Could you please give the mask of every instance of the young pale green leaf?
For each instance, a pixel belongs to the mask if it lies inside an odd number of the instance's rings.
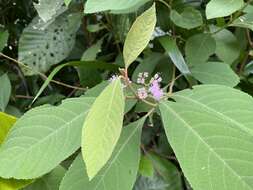
[[[139,162],[140,158],[140,146],[141,130],[145,120],[144,118],[134,122],[123,128],[122,133],[113,153],[110,159],[107,163],[94,179],[90,181],[85,171],[86,169],[81,155],[79,155],[70,168],[66,174],[60,186],[60,190],[83,190],[83,187],[90,190],[111,190],[113,189],[128,190],[132,189],[137,175]]]
[[[106,11],[110,10],[119,12],[127,10],[131,8],[134,9],[134,7],[138,6],[138,7],[151,0],[120,0],[122,1],[114,0],[87,0],[86,5],[85,3],[85,8],[84,12],[87,13],[93,13],[97,12]]]
[[[147,156],[152,162],[153,166],[155,170],[153,177],[150,177],[140,176],[137,180],[133,190],[182,190],[182,185],[180,172],[178,170],[174,165],[167,160],[158,156],[158,155],[151,153],[153,154],[147,154]]]
[[[65,5],[68,6],[71,2],[73,0],[64,0]]]
[[[68,14],[65,12],[57,17],[54,21],[45,23],[40,27],[39,17],[35,17],[31,24],[26,27],[23,32],[20,38],[19,47],[19,61],[24,63],[34,70],[34,71],[24,69],[26,75],[33,75],[36,71],[45,72],[53,65],[57,64],[63,60],[67,57],[74,46],[76,33],[80,25],[81,15],[78,13],[72,14]]]
[[[6,139],[0,148],[0,176],[6,178],[27,179],[31,179],[39,177],[47,173],[54,168],[61,162],[75,152],[80,147],[81,137],[81,130],[84,119],[90,107],[94,100],[94,98],[89,98],[84,97],[80,98],[74,98],[65,100],[61,105],[56,107],[47,105],[35,108],[28,112],[16,122],[14,126],[10,131]]]
[[[183,56],[180,51],[176,43],[176,40],[171,37],[167,36],[163,37],[162,36],[159,40],[161,44],[166,51],[173,62],[174,64],[182,74],[190,74],[190,71],[183,57]]]
[[[0,52],[3,50],[7,43],[9,36],[9,35],[8,31],[0,31]]]
[[[11,84],[9,78],[7,74],[3,74],[5,75],[0,76],[0,85],[1,83],[0,88],[0,111],[5,111],[5,109],[8,104],[10,98],[11,92]]]
[[[91,108],[87,116],[83,126],[82,139],[82,153],[86,166],[88,175],[90,180],[94,178],[97,173],[101,170],[111,156],[111,155],[120,136],[122,128],[123,122],[125,100],[123,92],[123,88],[120,79],[118,78],[108,85],[96,99]]]
[[[53,171],[36,180],[35,182],[23,189],[21,190],[59,190],[59,187],[63,177],[64,177],[66,170],[66,169],[61,166],[57,166]]]
[[[206,84],[216,84],[228,86],[233,87],[237,85],[240,81],[239,77],[236,74],[231,68],[229,65],[221,62],[208,62],[206,63],[195,65],[194,66],[191,70],[193,77],[200,81],[201,83]]]
[[[206,62],[211,55],[215,53],[216,48],[216,44],[215,40],[211,35],[207,34],[196,34],[188,39],[186,43],[185,48],[186,60],[187,60],[189,64],[196,65],[194,64],[202,63]]]
[[[181,28],[192,29],[201,26],[203,23],[202,17],[201,13],[197,10],[191,7],[186,7],[180,15],[176,10],[172,10],[170,14],[170,18],[176,26],[183,27]]]
[[[252,118],[253,110],[253,100],[251,96],[229,87],[217,85],[201,85],[193,87],[193,90],[186,90],[176,93],[172,97],[176,102],[165,101],[161,103],[160,108],[163,122],[168,139],[176,155],[182,169],[185,175],[191,184],[194,190],[211,190],[216,189],[221,190],[225,189],[234,190],[249,190],[253,189],[253,184],[251,179],[253,176],[252,172],[253,168],[252,161],[253,143],[252,139],[253,135],[253,122]]]
[[[244,1],[242,0],[212,0],[207,4],[206,9],[206,13],[207,19],[211,19],[216,18],[228,16],[240,9],[244,6]]]
[[[12,116],[2,112],[0,112],[0,147],[1,145],[5,139],[7,135],[7,134],[16,121],[16,118]],[[0,178],[0,189],[3,190],[18,190],[26,186],[32,182],[32,180],[22,180],[10,179],[6,179]]]
[[[240,47],[237,39],[233,33],[228,30],[225,29],[213,35],[214,38],[216,42],[216,50],[215,52],[218,57],[223,61],[226,63],[231,65],[239,56],[240,54]],[[211,31],[213,32],[217,30],[219,28],[211,27]]]
[[[2,112],[0,112],[0,144],[2,144],[2,143],[6,137],[7,134],[16,121],[16,118],[12,116]]]
[[[139,172],[142,176],[149,177],[153,177],[154,173],[154,169],[152,161],[145,155],[144,154],[141,158],[139,168]]]
[[[125,42],[123,51],[123,55],[125,63],[125,67],[129,67],[129,66],[141,53],[146,47],[148,44],[150,40],[154,30],[156,23],[156,14],[155,3],[151,8],[146,11],[136,19],[127,35]]]
[[[60,9],[64,9],[66,8],[61,5],[63,5],[63,1],[61,0],[53,0],[55,1],[49,0],[39,0],[39,2],[38,3],[34,3],[34,6],[38,13],[38,14],[43,21],[46,22],[52,19],[57,13]]]
[[[252,13],[246,14],[241,16],[234,21],[233,22],[230,26],[232,26],[244,28],[248,28],[252,30],[253,30],[253,24],[252,26],[253,20],[253,11]]]

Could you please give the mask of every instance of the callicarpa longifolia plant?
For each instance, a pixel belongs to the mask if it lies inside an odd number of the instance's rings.
[[[252,58],[253,2],[249,0],[120,0],[5,0],[0,3],[0,190],[253,190],[253,69]]]

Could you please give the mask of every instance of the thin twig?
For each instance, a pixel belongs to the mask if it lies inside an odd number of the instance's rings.
[[[33,96],[21,95],[15,95],[15,98],[26,99],[34,99],[34,97]]]
[[[252,47],[250,48],[253,48],[253,44],[250,34],[250,30],[248,29],[246,29],[247,38],[250,46]]]
[[[168,95],[169,94],[170,96],[173,92],[174,82],[175,84],[176,79],[175,75],[176,71],[175,65],[173,65],[173,69],[172,80],[170,84],[169,91]]]
[[[22,66],[23,67],[32,71],[39,75],[45,80],[49,79],[48,78],[46,75],[40,72],[35,70],[21,62],[14,59],[0,52],[0,58],[1,56],[17,64]],[[49,81],[59,85],[69,88],[79,90],[86,90],[86,88],[85,88],[74,86],[67,84],[66,84],[62,82],[51,79],[53,80]]]

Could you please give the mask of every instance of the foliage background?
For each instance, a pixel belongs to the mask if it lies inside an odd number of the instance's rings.
[[[207,189],[253,189],[252,176],[252,111],[253,79],[252,53],[253,6],[250,1],[206,0],[152,0],[124,1],[106,0],[102,1],[60,0],[44,0],[39,1],[25,0],[0,0],[0,77],[0,143],[6,140],[0,150],[0,189],[7,190],[15,189],[34,190],[44,189],[79,190],[85,186],[89,189],[121,189],[147,190],[156,189],[160,190]],[[150,96],[147,101],[137,98],[131,89],[121,90],[120,84],[116,85],[117,93],[113,94],[107,86],[112,75],[125,75],[127,69],[129,79],[133,81],[133,89],[137,92],[140,87],[137,83],[139,73],[148,72],[147,82],[158,72],[162,79],[161,86],[165,94],[179,104],[157,101]],[[106,158],[103,164],[98,156],[89,160],[85,158],[86,167],[80,153],[81,132],[84,119],[97,96],[102,100],[92,115],[110,114],[114,121],[107,124],[116,129],[103,134],[98,127],[107,123],[97,121],[98,131],[88,131],[90,125],[94,125],[94,117],[85,118],[85,129],[82,150],[84,155],[88,152],[93,155],[93,151],[100,149],[94,144],[86,144],[86,140],[96,134],[98,139],[104,135],[111,141],[104,153]],[[51,134],[46,129],[60,129],[55,141],[37,145],[31,138],[40,139]],[[142,16],[155,3],[156,19],[150,15]],[[190,141],[187,136],[188,129],[183,127],[188,120],[193,130],[189,132],[193,137]],[[178,96],[191,98],[202,105],[190,104]],[[96,169],[106,176],[102,186]],[[224,136],[212,142],[205,139],[210,136]],[[27,128],[38,125],[46,126],[28,132]],[[210,126],[202,131],[198,129],[198,123]],[[114,97],[114,105],[107,105],[109,97]],[[14,126],[14,130],[5,137],[17,118],[18,122]],[[118,109],[113,114],[111,110],[104,113],[102,108]],[[197,140],[207,142],[209,149],[205,151],[205,147]],[[205,108],[216,101],[212,111]],[[20,143],[24,148],[16,151],[15,146]],[[29,153],[28,148],[34,144],[38,146]],[[120,138],[122,122],[125,127]],[[142,130],[134,130],[137,126],[143,126]],[[211,167],[207,172],[203,164]],[[233,114],[226,115],[230,110],[234,110]],[[113,165],[108,164],[117,160],[117,164]],[[112,136],[118,134],[119,141]],[[187,141],[189,146],[182,150]],[[199,134],[198,139],[193,138],[195,134]],[[222,153],[213,149],[223,149]],[[211,161],[205,157],[209,153]],[[11,142],[16,138],[22,141]],[[142,20],[135,25],[136,19]],[[195,89],[190,92],[184,89]],[[160,103],[160,108],[155,107]],[[124,117],[122,121],[117,120]]]

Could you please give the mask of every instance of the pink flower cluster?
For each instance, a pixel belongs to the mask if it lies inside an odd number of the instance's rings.
[[[161,90],[160,84],[162,80],[162,79],[159,74],[155,74],[155,76],[150,80],[149,84],[146,84],[146,80],[148,76],[148,73],[146,72],[142,73],[139,73],[137,81],[138,85],[139,84],[145,85],[146,87],[139,88],[137,91],[138,97],[141,99],[145,99],[147,98],[149,93],[156,101],[158,101],[162,98],[164,94],[162,88]],[[146,88],[147,86],[148,88],[148,89]]]

